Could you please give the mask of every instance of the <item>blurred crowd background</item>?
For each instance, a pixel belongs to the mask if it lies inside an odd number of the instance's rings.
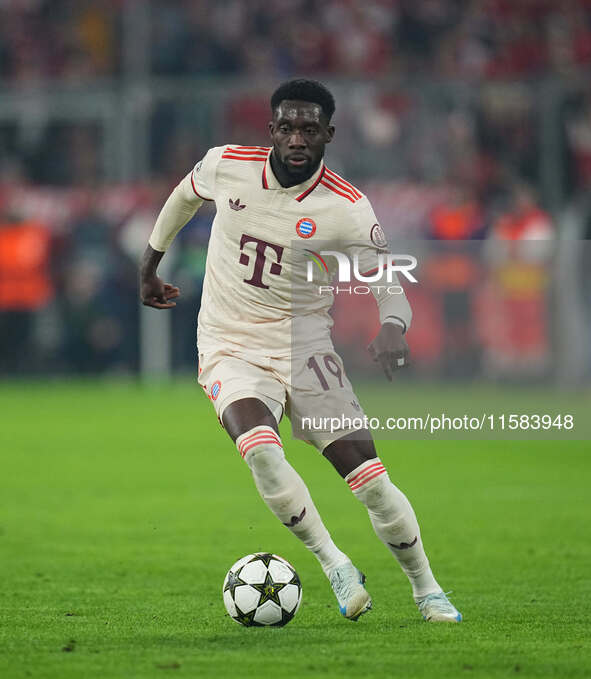
[[[266,144],[270,94],[282,80],[298,75],[325,81],[335,93],[337,135],[328,150],[328,165],[361,187],[369,196],[390,240],[473,241],[545,239],[554,242],[591,239],[591,0],[208,0],[0,0],[0,374],[134,373],[149,369],[150,336],[163,338],[153,319],[138,307],[136,266],[158,211],[174,184],[213,146],[225,143]],[[552,246],[512,276],[478,254],[446,262],[439,253],[428,266],[430,286],[415,304],[429,322],[414,332],[415,354],[446,372],[463,373],[461,355],[500,374],[525,366],[539,376],[549,374],[555,344],[556,300],[564,299],[551,272],[559,246]],[[212,210],[206,206],[183,231],[166,261],[167,273],[183,289],[183,300],[170,316],[165,370],[195,370],[194,330]],[[583,328],[591,301],[588,248],[570,248],[579,275],[570,282]],[[507,329],[502,346],[490,347],[483,340],[492,318]],[[361,329],[342,318],[341,331],[355,342]],[[578,373],[591,370],[585,352]],[[491,277],[503,288],[491,293]]]
[[[116,77],[124,73],[125,34],[126,7],[139,12],[149,7],[150,56],[145,68],[156,75],[269,75],[281,77],[295,72],[353,77],[403,74],[475,79],[528,77],[550,73],[567,74],[591,62],[590,0],[431,0],[290,0],[151,0],[147,2],[120,0],[3,0],[1,5],[2,77],[12,82],[25,83],[56,78],[79,82],[95,78]]]

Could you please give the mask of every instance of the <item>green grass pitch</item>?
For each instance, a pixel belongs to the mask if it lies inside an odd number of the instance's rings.
[[[373,533],[364,510],[330,466],[309,445],[291,441],[288,425],[282,428],[288,457],[306,480],[334,539],[366,574],[375,609],[356,624],[342,619],[328,584],[314,558],[273,518],[257,495],[248,470],[218,424],[198,385],[147,386],[101,383],[4,385],[0,390],[0,676],[4,678],[275,677],[590,677],[591,546],[590,533],[591,446],[581,441],[381,441],[379,451],[393,478],[415,505],[434,572],[466,619],[461,625],[427,625],[412,603],[410,588],[395,562]],[[260,550],[278,552],[294,564],[303,582],[303,603],[295,620],[283,629],[244,629],[230,620],[222,604],[221,587],[226,570],[241,555]]]

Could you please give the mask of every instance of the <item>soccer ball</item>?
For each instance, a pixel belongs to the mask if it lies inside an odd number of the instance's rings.
[[[301,603],[302,589],[299,577],[291,564],[281,557],[270,553],[254,553],[239,559],[229,570],[223,583],[223,600],[227,611],[233,620],[245,626],[283,626],[293,619]]]

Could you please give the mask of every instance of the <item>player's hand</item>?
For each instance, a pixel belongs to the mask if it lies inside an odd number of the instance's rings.
[[[175,302],[169,301],[180,296],[180,288],[164,282],[157,275],[142,280],[141,285],[141,299],[143,305],[159,309],[167,309],[176,306]]]
[[[392,381],[393,373],[398,370],[408,366],[409,356],[409,347],[404,337],[403,332],[401,327],[392,323],[384,323],[381,328],[378,334],[368,346],[368,350],[374,361],[380,364],[388,380]]]

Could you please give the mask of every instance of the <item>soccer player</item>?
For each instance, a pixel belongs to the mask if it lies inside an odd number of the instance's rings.
[[[212,148],[175,188],[159,214],[141,264],[141,297],[144,304],[161,310],[173,307],[180,290],[157,276],[157,266],[175,236],[206,199],[215,201],[217,211],[210,237],[198,327],[199,379],[219,418],[252,473],[256,487],[270,510],[316,556],[334,591],[342,615],[353,621],[371,608],[371,599],[364,586],[365,577],[335,544],[322,521],[303,480],[285,458],[277,424],[285,411],[293,421],[322,412],[357,417],[361,410],[330,338],[332,295],[318,296],[302,285],[300,242],[314,252],[315,242],[336,241],[349,244],[368,274],[388,245],[368,200],[359,190],[324,165],[325,147],[335,135],[331,120],[335,107],[333,96],[324,85],[312,80],[294,80],[281,84],[271,97],[270,147],[230,145]],[[377,536],[390,550],[410,580],[415,602],[426,621],[460,622],[461,617],[432,574],[413,509],[404,494],[389,479],[368,431],[344,429],[338,431],[310,430],[306,436],[334,466],[359,501],[365,505]],[[405,296],[387,294],[382,288],[375,291],[382,327],[368,349],[391,381],[393,372],[407,363],[408,349],[404,336],[412,316]],[[305,340],[292,342],[292,324],[303,320]],[[297,301],[306,311],[298,316],[293,311],[294,291],[304,289]],[[324,277],[328,283],[337,269],[333,260]]]

